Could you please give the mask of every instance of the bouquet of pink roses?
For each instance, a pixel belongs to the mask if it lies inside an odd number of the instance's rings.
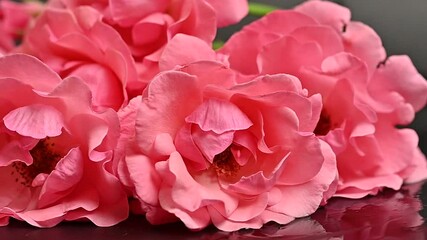
[[[217,28],[238,22],[248,13],[248,3],[244,0],[169,0],[149,1],[95,0],[50,0],[45,3],[19,3],[3,0],[0,4],[0,165],[0,224],[7,225],[11,217],[39,227],[51,227],[63,221],[89,220],[98,226],[112,226],[126,219],[130,213],[143,214],[153,225],[181,220],[189,229],[200,230],[211,224],[224,231],[261,227],[271,221],[284,224],[313,213],[332,197],[359,198],[376,194],[384,188],[400,189],[402,184],[420,181],[427,177],[426,159],[418,147],[418,137],[414,130],[395,127],[410,124],[416,113],[427,103],[427,82],[417,71],[407,56],[387,56],[378,35],[363,23],[351,21],[349,9],[327,1],[308,1],[290,10],[276,10],[244,27],[216,51],[212,47]]]

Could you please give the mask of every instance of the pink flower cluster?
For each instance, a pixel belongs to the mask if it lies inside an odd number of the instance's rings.
[[[249,10],[246,0],[179,0],[141,1],[50,0],[44,5],[30,5],[2,1],[0,11],[0,177],[0,224],[7,225],[11,217],[39,227],[51,227],[63,221],[89,220],[98,226],[110,226],[126,219],[130,213],[143,214],[153,225],[181,220],[189,229],[200,230],[211,224],[224,231],[232,231],[244,228],[258,228],[270,221],[284,224],[313,213],[331,197],[359,198],[376,194],[384,188],[398,189],[405,183],[417,182],[427,177],[426,159],[418,147],[418,136],[413,130],[395,127],[409,124],[427,101],[427,82],[417,71],[407,56],[387,56],[377,33],[363,23],[351,21],[349,9],[327,1],[308,1],[292,10],[277,10],[246,26],[215,52],[211,46],[218,28],[240,21]],[[23,42],[15,47],[18,31]],[[11,14],[11,8],[19,10],[19,14]]]

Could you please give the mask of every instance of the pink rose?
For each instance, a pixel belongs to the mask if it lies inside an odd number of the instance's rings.
[[[62,221],[87,219],[99,226],[111,226],[127,218],[128,214],[128,204],[126,195],[117,179],[111,172],[111,162],[119,135],[119,122],[116,111],[109,109],[94,111],[91,106],[91,92],[85,83],[78,78],[72,77],[61,80],[59,76],[34,57],[18,54],[0,58],[0,116],[2,120],[0,127],[0,177],[2,183],[0,189],[0,221],[2,225],[7,224],[10,217],[25,221],[32,225],[40,227],[51,227]]]
[[[135,63],[127,46],[118,33],[110,26],[101,21],[101,14],[93,8],[85,6],[72,9],[57,9],[47,8],[37,20],[34,27],[27,34],[21,50],[40,59],[63,77],[76,76],[84,80],[91,90],[93,97],[94,106],[100,108],[110,107],[116,110],[127,103],[126,86],[135,82],[137,78]]]
[[[241,31],[235,34],[231,38],[218,53],[225,57],[231,68],[237,70],[244,76],[240,81],[245,81],[251,75],[286,73],[298,77],[310,95],[320,93],[323,101],[322,114],[314,132],[329,144],[337,156],[337,163],[340,178],[336,196],[359,198],[369,194],[375,194],[384,187],[399,189],[403,182],[411,182],[418,181],[427,177],[426,159],[417,146],[418,138],[414,130],[408,129],[397,129],[395,125],[406,125],[412,121],[415,113],[425,105],[427,100],[427,82],[416,70],[407,56],[392,56],[387,59],[380,39],[374,31],[362,23],[350,21],[350,13],[348,9],[331,2],[323,1],[308,1],[292,10],[276,11],[248,25]],[[197,56],[199,60],[207,56]]]
[[[33,17],[39,13],[42,9],[42,4],[34,2],[21,3],[8,0],[2,0],[0,3],[0,55],[10,52],[15,46],[15,42],[22,40],[22,37],[27,30],[33,22]]]
[[[297,78],[283,74],[258,77],[246,83],[235,85],[235,73],[218,63],[205,61],[187,65],[177,70],[162,72],[151,81],[142,96],[132,100],[129,107],[120,112],[125,139],[130,139],[126,156],[118,166],[118,176],[140,202],[142,211],[146,212],[147,219],[154,225],[180,219],[189,229],[201,229],[212,223],[221,230],[231,231],[243,228],[259,228],[266,222],[273,221],[284,224],[296,218],[306,216],[314,212],[319,206],[334,190],[332,184],[336,177],[335,157],[330,147],[313,134],[321,109],[321,99],[318,93],[309,97]]]
[[[102,13],[104,22],[115,28],[128,45],[138,65],[139,78],[142,82],[128,87],[132,89],[132,96],[140,94],[145,85],[151,80],[153,76],[159,72],[158,65],[159,57],[164,47],[172,37],[179,33],[190,35],[199,38],[210,45],[214,39],[217,28],[236,23],[242,19],[247,13],[248,9],[248,5],[246,0],[235,0],[231,1],[215,0],[174,0],[138,1],[108,0],[110,1],[84,0],[57,0],[51,1],[50,5],[58,7],[72,8],[84,5],[88,5],[98,9]]]

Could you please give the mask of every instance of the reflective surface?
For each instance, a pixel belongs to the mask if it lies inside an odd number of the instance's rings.
[[[12,221],[9,226],[0,228],[0,239],[41,239],[45,240],[56,239],[66,240],[71,239],[121,239],[125,240],[136,239],[203,239],[208,240],[231,239],[261,239],[265,238],[290,239],[415,239],[425,239],[427,232],[427,226],[423,220],[427,215],[427,182],[405,186],[399,191],[386,190],[377,196],[364,198],[360,200],[334,199],[329,202],[327,206],[321,208],[310,217],[297,220],[287,225],[282,226],[277,224],[271,223],[258,230],[245,230],[229,233],[219,231],[212,227],[199,232],[192,232],[186,229],[184,225],[178,223],[159,226],[152,226],[141,216],[133,216],[116,226],[107,228],[99,228],[88,222],[72,223],[74,222],[63,223],[56,227],[49,229],[39,229],[22,222]]]

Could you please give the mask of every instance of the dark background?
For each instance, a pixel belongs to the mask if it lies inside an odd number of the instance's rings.
[[[334,0],[332,1],[351,9],[353,21],[361,21],[373,28],[381,38],[388,55],[400,55],[404,54],[410,57],[420,73],[427,79],[427,0],[411,0],[407,1],[397,0]],[[415,120],[410,126],[418,132],[420,139],[419,145],[423,152],[427,155],[427,108],[425,108],[417,114]],[[256,17],[248,16],[239,24],[219,30],[218,39],[225,40],[234,32],[242,28],[242,26],[256,19]],[[302,0],[249,0],[249,2],[257,2],[278,6],[281,8],[288,9],[305,1]]]

